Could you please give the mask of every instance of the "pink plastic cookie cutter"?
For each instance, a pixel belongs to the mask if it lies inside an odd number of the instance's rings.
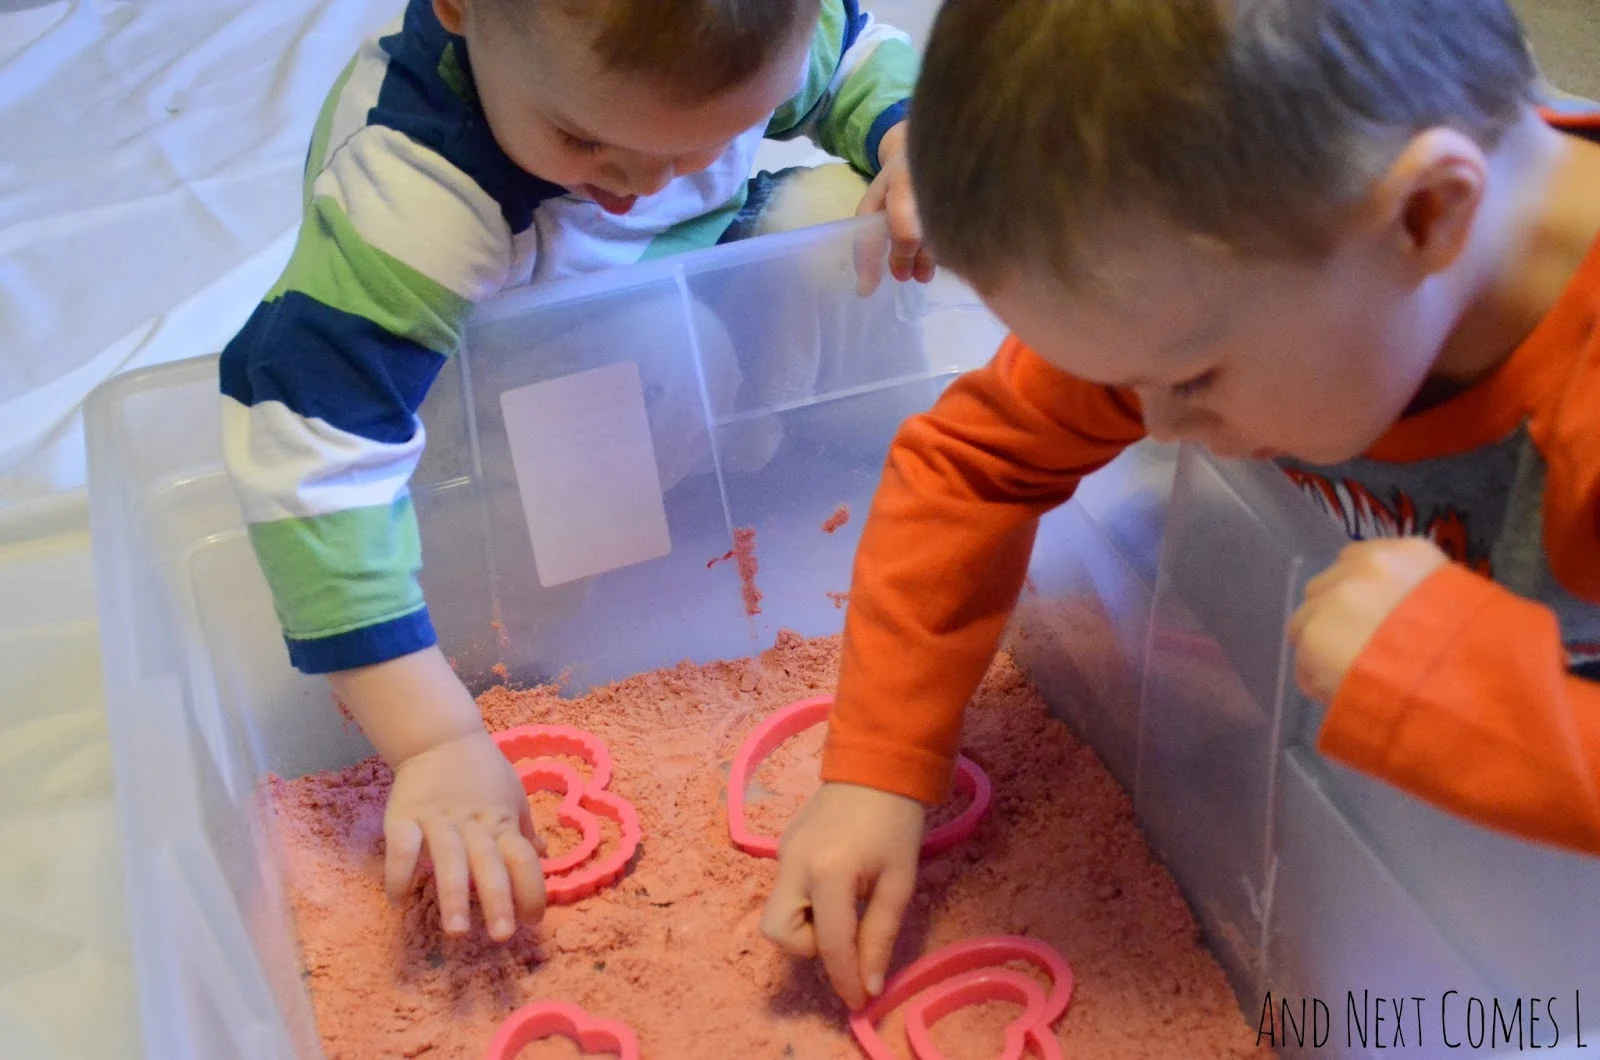
[[[751,777],[764,759],[785,741],[827,720],[834,697],[821,696],[794,703],[777,711],[755,728],[736,753],[730,771],[727,790],[727,806],[730,835],[734,844],[743,851],[755,856],[775,858],[778,852],[778,838],[754,833],[746,821],[745,791]],[[926,833],[921,850],[922,856],[931,858],[971,838],[992,803],[992,786],[988,777],[977,764],[961,755],[956,763],[955,788],[970,799],[969,803],[959,815]]]
[[[639,1060],[640,1049],[636,1034],[626,1025],[616,1021],[594,1017],[575,1005],[565,1002],[536,1002],[520,1008],[503,1022],[488,1047],[485,1060],[516,1060],[517,1054],[529,1045],[542,1039],[558,1035],[569,1039],[585,1052],[617,1054],[621,1060]]]
[[[931,1026],[962,1007],[993,1002],[1008,1002],[1022,1005],[1023,1013],[1006,1026],[1000,1060],[1020,1060],[1029,1054],[1040,1060],[1063,1060],[1052,1026],[1067,1010],[1073,990],[1073,976],[1069,965],[1053,948],[1035,939],[1016,936],[993,936],[957,943],[920,959],[892,979],[880,996],[850,1018],[850,1029],[868,1060],[896,1060],[897,1054],[884,1042],[875,1025],[904,1004],[906,1039],[915,1060],[945,1060],[932,1041]],[[1050,977],[1048,993],[1035,978],[1006,967],[1008,961],[1029,963]]]
[[[547,900],[554,905],[578,901],[617,881],[643,840],[637,810],[626,800],[606,790],[612,775],[612,760],[605,743],[591,733],[577,727],[530,725],[499,732],[494,738],[502,753],[515,765],[524,790],[530,795],[540,792],[560,793],[563,799],[557,809],[557,820],[580,833],[579,843],[559,857],[540,860],[546,879]],[[590,863],[602,842],[601,816],[615,822],[621,834],[616,849]],[[588,779],[557,756],[577,757],[591,768]]]

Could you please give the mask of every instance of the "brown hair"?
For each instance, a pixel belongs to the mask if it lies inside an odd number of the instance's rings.
[[[696,104],[742,85],[768,66],[800,31],[815,24],[821,0],[534,0],[533,10],[540,15],[548,12],[569,18],[583,27],[598,58],[611,71],[648,76],[683,103]]]
[[[1067,280],[1085,272],[1084,245],[1116,217],[1154,216],[1187,232],[1266,252],[1314,254],[1327,247],[1339,220],[1414,134],[1433,127],[1454,126],[1491,150],[1532,99],[1536,74],[1516,17],[1500,0],[947,0],[936,21],[911,111],[910,157],[924,227],[939,258],[982,289],[1020,261],[1047,265]]]

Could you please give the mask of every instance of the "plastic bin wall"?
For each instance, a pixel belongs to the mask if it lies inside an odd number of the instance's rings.
[[[847,591],[855,544],[893,432],[904,417],[928,407],[953,375],[988,360],[1004,333],[967,289],[945,277],[930,287],[887,283],[867,298],[856,294],[856,256],[883,255],[882,227],[873,219],[762,239],[504,297],[481,311],[421,412],[429,444],[411,485],[424,541],[424,586],[442,644],[470,684],[487,685],[497,662],[523,681],[567,674],[571,690],[666,664],[744,655],[769,645],[780,628],[812,635],[838,632],[844,615],[827,593]],[[320,1056],[275,852],[257,801],[261,778],[342,767],[372,752],[332,708],[325,682],[293,672],[221,458],[215,357],[118,377],[95,393],[87,409],[94,547],[108,703],[146,1055],[164,1060]],[[720,562],[741,527],[754,530],[760,610],[749,614],[736,562]],[[852,517],[832,535],[821,527],[842,505]]]
[[[1498,1000],[1509,1023],[1520,998],[1522,1040],[1557,1054],[1600,1039],[1600,995],[1584,1006],[1580,993],[1600,975],[1600,926],[1579,911],[1600,888],[1600,863],[1499,835],[1456,818],[1324,758],[1313,747],[1323,710],[1297,692],[1284,633],[1309,578],[1324,569],[1347,540],[1271,465],[1224,462],[1187,446],[1180,455],[1153,607],[1141,705],[1134,798],[1141,824],[1187,895],[1252,1024],[1260,1019],[1268,992],[1276,999],[1322,998],[1331,1007],[1332,1033],[1318,1049],[1308,1037],[1304,1056],[1365,1056],[1396,1046],[1393,1008],[1380,1034],[1374,1025],[1377,1008],[1405,998],[1406,1046],[1418,1055],[1451,1055],[1447,1040],[1470,1043],[1476,1028],[1468,1007],[1476,997],[1491,1021]],[[1535,996],[1557,1013],[1534,1027],[1528,1019]],[[1293,1040],[1285,1055],[1303,1052]]]

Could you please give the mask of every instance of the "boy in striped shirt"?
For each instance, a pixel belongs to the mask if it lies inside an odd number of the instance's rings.
[[[385,817],[386,886],[394,899],[407,895],[424,843],[431,857],[444,931],[465,933],[474,889],[490,936],[500,940],[543,914],[544,892],[535,832],[518,778],[487,735],[474,702],[439,650],[419,585],[420,543],[407,485],[425,443],[417,408],[447,358],[456,351],[470,307],[496,291],[703,247],[756,227],[769,183],[749,180],[760,141],[808,134],[871,180],[860,209],[888,212],[893,275],[930,279],[933,262],[922,250],[905,158],[905,112],[918,61],[906,39],[845,0],[410,0],[399,23],[365,45],[340,76],[318,120],[306,163],[304,223],[287,269],[221,357],[225,457],[296,668],[329,675],[334,690],[396,774]]]

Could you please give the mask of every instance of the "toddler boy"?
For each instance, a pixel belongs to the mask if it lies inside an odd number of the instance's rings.
[[[1516,19],[1503,0],[1003,0],[947,0],[933,33],[913,106],[912,171],[930,242],[941,262],[969,280],[1015,333],[990,365],[957,381],[931,411],[906,423],[894,444],[858,553],[821,788],[787,830],[763,930],[791,953],[821,956],[836,989],[852,1007],[878,991],[914,883],[925,808],[947,797],[965,704],[991,660],[1023,583],[1038,516],[1069,499],[1080,480],[1141,437],[1199,441],[1220,455],[1275,460],[1359,540],[1308,588],[1290,631],[1301,688],[1330,705],[1317,744],[1322,752],[1485,826],[1573,849],[1600,853],[1600,846],[1600,596],[1600,116],[1544,114],[1534,106],[1536,75]]]
[[[305,174],[305,218],[287,270],[221,357],[225,455],[296,668],[330,676],[334,691],[396,773],[385,819],[387,888],[394,898],[407,894],[424,843],[431,857],[443,928],[452,935],[469,929],[469,893],[476,892],[490,936],[500,940],[543,913],[544,889],[527,801],[512,770],[486,733],[475,704],[440,652],[419,585],[420,541],[407,485],[425,443],[417,409],[448,356],[456,352],[470,307],[498,291],[718,243],[734,224],[755,225],[770,182],[749,180],[758,143],[807,133],[872,180],[860,208],[889,212],[895,276],[929,278],[933,265],[921,249],[905,156],[905,107],[918,63],[906,40],[843,0],[410,0],[399,23],[361,48],[330,93],[314,131]]]

